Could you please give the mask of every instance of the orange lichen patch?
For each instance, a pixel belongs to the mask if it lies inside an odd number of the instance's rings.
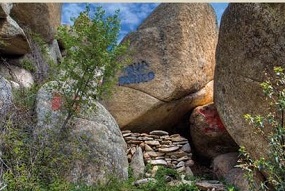
[[[58,93],[53,93],[52,101],[51,102],[52,110],[55,111],[60,110],[60,109],[62,106],[62,98],[60,94]]]

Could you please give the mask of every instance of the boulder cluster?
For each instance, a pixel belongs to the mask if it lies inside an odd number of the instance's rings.
[[[159,130],[155,130],[150,132],[149,134],[145,133],[133,133],[129,130],[124,130],[126,131],[122,131],[123,136],[127,144],[127,153],[129,162],[131,163],[135,156],[135,152],[140,152],[138,148],[139,146],[142,150],[143,162],[146,164],[151,164],[155,170],[159,165],[175,169],[179,172],[182,172],[188,174],[193,175],[190,167],[194,165],[194,161],[192,159],[191,147],[187,139],[183,137],[178,134],[169,135],[169,133],[165,131]]]
[[[209,3],[162,3],[142,23],[137,30],[127,35],[123,41],[129,41],[130,45],[129,49],[131,62],[116,74],[117,83],[112,96],[97,103],[98,112],[80,113],[80,116],[73,121],[75,125],[74,133],[88,135],[92,141],[91,157],[98,159],[101,163],[90,163],[88,168],[78,167],[73,172],[83,171],[87,184],[106,179],[106,174],[111,173],[116,174],[123,179],[127,178],[128,161],[136,177],[153,177],[158,166],[170,167],[182,173],[191,175],[194,163],[192,159],[192,149],[198,156],[212,161],[214,172],[218,178],[224,178],[244,191],[249,190],[247,183],[237,181],[244,180],[242,169],[235,168],[238,156],[236,152],[241,145],[246,147],[253,159],[268,156],[268,139],[262,134],[256,133],[256,129],[244,120],[244,114],[265,115],[269,106],[260,86],[261,82],[265,81],[267,75],[271,78],[273,66],[283,66],[285,59],[285,45],[284,4],[260,4],[256,3],[230,4],[223,14],[220,26],[218,28],[214,11]],[[60,105],[61,97],[42,83],[49,77],[49,62],[59,63],[64,55],[63,42],[56,38],[56,29],[60,26],[61,4],[53,3],[0,3],[0,118],[3,120],[12,107],[16,97],[13,91],[22,88],[28,89],[34,85],[42,85],[37,96],[36,112],[37,130],[53,128],[57,125],[63,115]],[[178,127],[189,134],[169,134],[168,130]],[[146,173],[147,164],[153,165],[152,173]],[[272,131],[268,125],[263,128],[267,136]],[[191,146],[183,136],[191,138]],[[50,123],[45,122],[46,116],[50,116]],[[265,172],[261,179],[267,177]],[[74,180],[78,177],[70,177]]]

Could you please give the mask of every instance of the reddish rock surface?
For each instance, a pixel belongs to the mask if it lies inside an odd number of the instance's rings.
[[[201,107],[197,109],[197,112],[204,117],[204,122],[207,124],[203,130],[205,131],[203,132],[210,134],[214,132],[222,132],[226,131],[226,130],[217,112],[216,108],[211,106],[209,107],[205,106],[207,107]]]
[[[191,136],[195,150],[196,150],[197,154],[208,158],[212,158],[224,153],[232,152],[233,151],[237,151],[238,147],[226,130],[217,112],[216,108],[213,103],[206,105],[195,108],[190,117],[190,130]]]
[[[59,110],[61,108],[62,104],[62,99],[60,95],[61,94],[54,93],[51,101],[52,109],[54,111]]]

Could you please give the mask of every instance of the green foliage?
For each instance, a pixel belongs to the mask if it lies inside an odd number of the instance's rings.
[[[166,178],[164,177],[166,176],[170,176],[175,179],[179,179],[179,173],[174,169],[162,167],[160,167],[157,171],[155,175],[155,178],[159,180]]]
[[[117,41],[120,28],[119,11],[116,11],[114,15],[108,16],[105,15],[105,11],[100,7],[93,11],[88,5],[85,10],[74,20],[74,25],[69,27],[63,26],[59,28],[58,36],[64,43],[66,50],[66,55],[59,67],[60,74],[58,79],[61,84],[61,92],[63,92],[64,99],[66,103],[66,107],[68,111],[68,115],[63,126],[63,129],[69,119],[75,114],[75,109],[82,104],[91,104],[90,100],[97,100],[111,92],[110,86],[115,83],[114,79],[116,73],[121,67],[122,63],[124,63],[128,60],[126,56],[128,46],[124,44],[117,45]],[[94,11],[93,15],[90,14]]]
[[[240,166],[247,171],[247,178],[251,184],[252,188],[256,188],[260,187],[261,190],[270,190],[269,186],[271,186],[278,191],[285,190],[285,133],[284,120],[285,98],[285,76],[284,69],[280,67],[275,67],[274,69],[275,77],[269,78],[264,82],[260,84],[263,90],[271,107],[268,110],[268,114],[265,116],[258,115],[254,116],[247,114],[244,116],[247,122],[255,127],[257,133],[261,133],[268,140],[269,144],[269,154],[267,158],[261,158],[257,160],[253,160],[249,155],[244,146],[239,149],[243,156],[243,162]],[[267,176],[267,181],[262,183],[260,186],[255,183],[253,179],[255,169],[265,172]],[[265,128],[271,130],[271,133],[265,132]]]
[[[167,183],[167,179],[166,178],[167,176],[174,180],[179,181],[181,181],[179,173],[175,170],[170,168],[164,167],[159,167],[154,177],[156,181],[152,181],[144,185],[140,185],[138,188],[149,191],[198,191],[198,189],[195,184],[195,181],[192,181],[192,184],[188,184],[180,183],[182,184],[172,185],[172,186]]]
[[[73,169],[75,161],[80,160],[83,165],[92,162],[96,162],[96,158],[90,158],[88,140],[82,135],[72,135],[69,131],[65,131],[64,140],[57,128],[47,129],[37,132],[42,127],[36,127],[36,122],[33,110],[36,96],[39,86],[35,86],[29,89],[20,88],[14,92],[15,108],[8,114],[8,118],[1,121],[0,129],[1,163],[5,164],[4,173],[1,177],[7,186],[4,190],[55,190],[69,190],[127,190],[127,187],[134,187],[128,182],[121,182],[111,179],[107,185],[88,186],[84,184],[80,184],[80,177],[76,184],[71,184],[64,179],[66,173]],[[67,122],[76,113],[76,108],[82,104],[91,104],[90,100],[97,100],[110,91],[110,86],[114,84],[114,78],[115,74],[120,68],[122,63],[127,61],[126,53],[127,49],[127,45],[118,45],[117,40],[120,24],[117,10],[113,16],[105,16],[105,12],[101,8],[97,8],[93,16],[89,17],[91,11],[88,5],[86,9],[78,18],[74,19],[74,25],[68,29],[64,27],[60,27],[58,37],[63,40],[66,50],[66,56],[59,65],[55,66],[50,60],[46,60],[48,53],[48,48],[45,42],[37,35],[33,33],[29,34],[33,43],[32,44],[37,51],[32,54],[32,58],[40,56],[41,61],[31,62],[29,59],[22,61],[25,68],[36,73],[44,72],[45,68],[39,68],[38,62],[48,62],[50,69],[58,77],[52,76],[61,83],[60,89],[63,95],[68,111],[68,115],[65,122]],[[43,78],[39,77],[41,84]],[[66,123],[62,127],[68,127]]]
[[[36,72],[36,70],[35,66],[34,66],[32,61],[26,58],[24,58],[21,62],[21,67],[22,67],[26,70],[30,71],[31,72]]]
[[[83,142],[79,141],[81,137],[80,138],[70,134],[66,139],[62,139],[58,132],[50,129],[40,133],[35,134],[32,126],[33,124],[33,120],[27,118],[31,115],[25,115],[21,113],[13,113],[13,116],[10,117],[3,126],[2,132],[0,137],[2,141],[1,147],[2,155],[2,159],[5,163],[6,169],[3,178],[5,183],[8,185],[6,190],[71,190],[68,188],[72,185],[66,182],[65,178],[65,173],[70,171],[73,167],[74,161],[79,160],[85,162],[89,162],[88,154],[83,150],[88,150]]]

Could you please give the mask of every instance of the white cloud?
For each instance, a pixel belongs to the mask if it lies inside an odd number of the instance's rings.
[[[70,24],[70,25],[74,23],[71,20],[71,18],[76,17],[78,17],[80,12],[84,11],[85,7],[85,4],[79,3],[64,3],[62,7],[62,17],[61,15],[62,24]]]
[[[121,24],[125,27],[128,27],[130,31],[131,30],[135,30],[140,23],[152,12],[155,7],[154,5],[158,6],[157,2],[156,4],[142,3],[120,3],[106,4],[103,3],[99,4],[101,6],[107,11],[105,12],[114,13],[114,11],[119,9],[120,11]]]
[[[119,41],[128,33],[135,30],[141,23],[155,8],[155,7],[159,5],[159,3],[92,3],[91,6],[101,6],[105,10],[107,15],[110,14],[114,14],[116,10],[120,10],[121,27],[122,29],[119,36]],[[85,7],[86,4],[82,3],[65,3],[63,4],[62,13],[62,23],[65,24],[73,24],[73,23],[70,18],[72,17],[76,17],[78,16],[80,12],[84,11]]]
[[[119,41],[128,33],[137,29],[137,28],[147,17],[160,3],[92,3],[91,6],[102,6],[105,11],[107,15],[110,14],[114,14],[116,10],[120,10],[121,27],[121,31],[119,35]],[[62,24],[74,24],[70,19],[72,17],[78,17],[79,13],[85,10],[85,3],[64,3],[62,11]],[[218,22],[220,23],[221,16],[228,4],[226,3],[210,3],[214,8],[217,15]]]

